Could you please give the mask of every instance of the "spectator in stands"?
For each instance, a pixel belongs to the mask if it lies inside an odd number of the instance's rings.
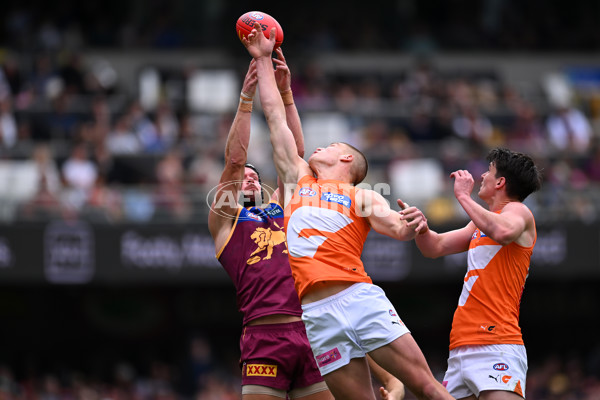
[[[169,102],[163,99],[157,107],[156,112],[155,123],[159,137],[159,141],[164,149],[170,149],[176,142],[179,135],[180,123]]]
[[[546,122],[546,126],[550,142],[555,150],[561,153],[566,152],[572,155],[585,155],[589,153],[592,136],[592,129],[589,121],[582,111],[572,105],[566,103],[557,105],[549,116]]]
[[[585,165],[585,171],[589,179],[594,182],[599,183],[600,181],[600,144],[596,144],[593,148],[591,152],[591,157],[587,161]]]
[[[540,116],[533,104],[525,100],[518,99],[507,105],[512,108],[513,114],[510,122],[506,130],[506,143],[509,148],[516,148],[533,156],[544,156],[547,150],[545,130],[543,119]]]
[[[65,193],[66,198],[65,200],[68,204],[76,209],[80,209],[87,200],[90,191],[96,181],[98,174],[98,169],[95,163],[91,161],[86,144],[81,141],[73,146],[71,153],[62,165],[61,169],[63,181],[67,189]]]
[[[12,148],[16,145],[18,138],[18,130],[17,123],[12,106],[12,97],[9,92],[4,95],[0,94],[0,139],[3,148],[8,149]]]
[[[123,218],[122,203],[120,192],[106,184],[106,179],[104,174],[98,174],[95,182],[91,189],[86,202],[83,208],[83,217],[103,222],[118,222]]]
[[[187,175],[187,180],[197,186],[206,191],[208,191],[215,187],[219,183],[219,178],[224,166],[220,158],[214,152],[204,151],[200,150],[198,156],[193,159],[188,168]]]
[[[154,121],[149,117],[147,113],[143,108],[140,102],[136,100],[129,105],[127,112],[131,119],[133,129],[141,144],[143,152],[148,153],[157,153],[165,150],[160,137],[159,129]]]
[[[461,108],[461,112],[454,116],[452,124],[455,136],[463,139],[472,144],[486,144],[491,140],[493,132],[493,126],[489,118],[482,114],[478,109],[476,105],[469,105]]]
[[[173,149],[166,153],[164,157],[158,163],[156,169],[156,174],[158,182],[158,186],[155,197],[155,201],[158,217],[167,217],[182,221],[188,218],[192,212],[192,208],[186,195],[184,189],[185,170],[179,150]]]
[[[49,144],[45,143],[37,144],[33,151],[32,160],[36,165],[40,181],[40,190],[42,189],[42,179],[46,190],[55,196],[59,195],[62,188],[61,177],[61,173],[58,168],[53,153]]]
[[[50,53],[42,53],[37,55],[36,56],[32,72],[27,79],[31,86],[33,91],[33,95],[38,98],[47,98],[49,93],[51,81],[56,77],[56,73]]]
[[[132,119],[130,115],[126,113],[123,113],[116,118],[113,126],[106,138],[105,145],[111,155],[128,155],[139,154],[142,150],[140,141],[133,131],[132,126]]]

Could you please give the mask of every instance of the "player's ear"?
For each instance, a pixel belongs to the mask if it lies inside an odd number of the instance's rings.
[[[496,188],[498,188],[499,189],[506,185],[506,178],[504,177],[499,177],[498,179],[497,177]]]
[[[354,157],[353,156],[352,154],[345,154],[340,156],[340,160],[344,162],[352,162]]]

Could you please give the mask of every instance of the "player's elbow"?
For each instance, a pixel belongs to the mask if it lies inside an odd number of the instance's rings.
[[[246,153],[242,153],[244,154],[231,154],[226,157],[225,161],[226,167],[233,170],[233,169],[238,170],[244,168],[245,165],[247,161],[247,157]]]
[[[436,249],[428,248],[423,246],[419,246],[417,242],[417,247],[418,247],[422,255],[427,258],[434,259],[438,258],[442,255],[440,251],[436,251]]]
[[[287,127],[287,122],[285,118],[285,110],[283,107],[279,107],[275,104],[264,104],[263,107],[265,118],[270,129],[274,127],[280,126],[282,124],[286,124]]]

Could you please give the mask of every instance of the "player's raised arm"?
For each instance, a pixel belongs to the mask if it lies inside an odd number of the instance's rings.
[[[291,72],[285,58],[281,46],[274,50],[278,57],[273,58],[273,62],[275,63],[275,77],[278,88],[284,104],[287,124],[293,134],[298,154],[300,158],[304,157],[305,150],[304,143],[304,139],[300,117],[294,101],[291,85]]]
[[[215,246],[217,250],[222,247],[232,226],[239,207],[238,196],[244,175],[250,136],[250,131],[252,104],[253,97],[255,93],[258,80],[257,81],[256,61],[252,60],[244,80],[238,108],[228,135],[225,150],[225,164],[215,196],[209,212],[208,223],[210,232],[215,242]]]
[[[471,174],[465,170],[458,170],[453,172],[449,175],[454,178],[454,190],[455,196],[465,211],[477,227],[500,244],[505,245],[514,241],[517,241],[529,225],[533,224],[533,217],[525,205],[519,202],[507,202],[500,214],[486,209],[474,200],[471,196],[474,184],[474,180]],[[500,177],[496,179],[495,186],[500,187],[506,184],[506,178]]]
[[[304,139],[300,117],[294,101],[291,85],[291,72],[285,58],[281,47],[275,48],[276,57],[272,59],[275,65],[275,79],[282,99],[284,104],[287,124],[293,135],[297,151],[299,157],[303,159],[305,150],[304,143]],[[284,184],[278,176],[278,184],[277,197],[273,199],[278,201],[284,205]]]
[[[277,86],[273,70],[273,64],[271,56],[275,42],[275,28],[273,28],[269,40],[264,36],[258,23],[255,23],[255,27],[247,38],[243,38],[242,41],[251,55],[256,61],[260,98],[263,109],[270,131],[270,137],[273,148],[274,160],[278,175],[285,184],[295,184],[299,177],[299,168],[302,163],[307,164],[298,155],[296,143],[293,135],[287,124],[285,107]]]

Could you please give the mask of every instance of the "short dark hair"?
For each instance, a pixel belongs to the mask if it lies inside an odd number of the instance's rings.
[[[368,170],[368,162],[364,154],[359,150],[353,146],[349,144],[344,142],[339,142],[348,147],[352,152],[354,156],[354,160],[352,164],[351,172],[352,176],[352,184],[356,185],[362,182],[365,178],[367,174]]]
[[[505,148],[496,148],[489,151],[486,159],[496,167],[496,177],[504,177],[506,180],[506,190],[509,197],[516,198],[522,202],[530,194],[540,189],[542,182],[542,176],[531,157],[523,153],[515,152]]]

